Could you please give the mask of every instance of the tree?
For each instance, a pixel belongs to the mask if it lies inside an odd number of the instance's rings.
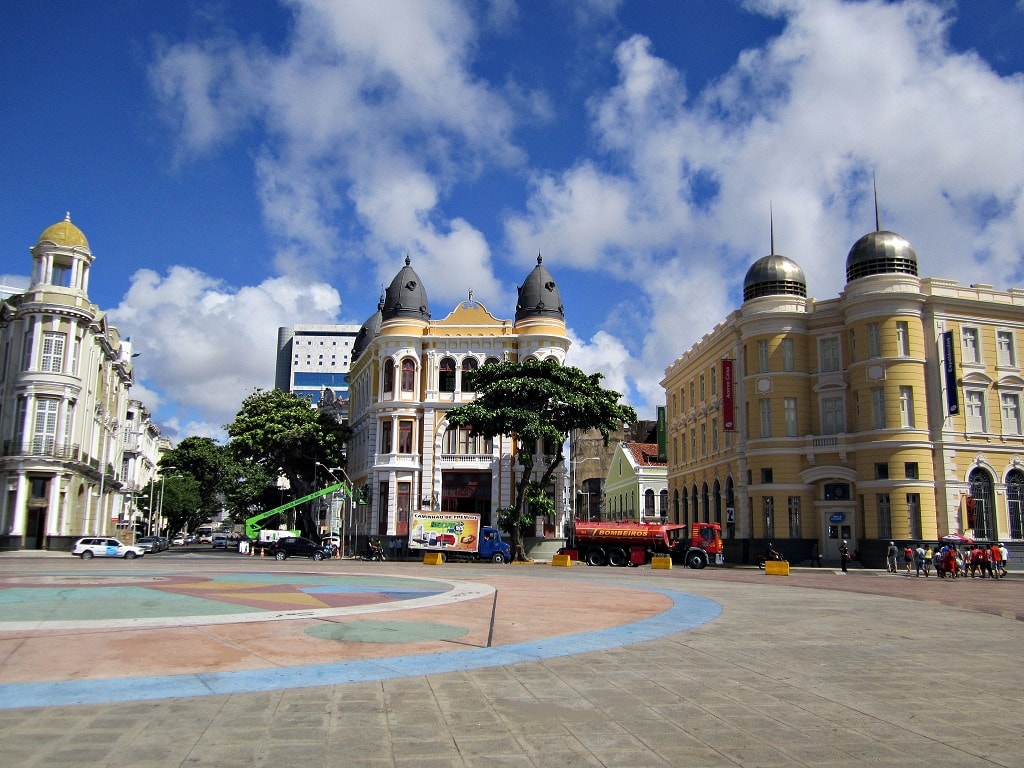
[[[258,390],[245,399],[233,422],[225,426],[230,439],[227,447],[231,456],[245,469],[245,477],[259,477],[271,481],[281,475],[287,477],[293,489],[302,496],[314,490],[318,462],[326,466],[344,466],[345,450],[351,430],[331,416],[313,408],[309,402],[292,393],[274,389],[267,391]],[[313,534],[317,528],[313,516],[306,512],[301,527],[306,534]],[[248,495],[251,500],[260,494],[250,488]]]
[[[538,361],[530,359],[520,363],[507,361],[485,365],[476,370],[464,373],[464,379],[477,393],[472,403],[450,409],[446,414],[449,424],[458,427],[470,427],[472,434],[492,438],[507,435],[513,436],[518,465],[522,466],[522,474],[517,478],[514,505],[499,511],[499,523],[511,533],[515,560],[526,560],[523,534],[533,526],[532,513],[552,506],[544,493],[558,467],[564,460],[562,448],[572,430],[599,430],[607,446],[611,433],[626,423],[636,422],[637,415],[633,408],[619,403],[620,393],[600,387],[602,374],[587,374],[577,368],[563,366],[553,359]],[[533,478],[537,450],[541,445],[546,462],[540,479]]]
[[[168,478],[178,475],[195,481],[198,501],[195,511],[197,525],[216,516],[221,508],[225,494],[229,492],[237,474],[235,463],[225,447],[217,444],[209,437],[187,437],[162,457],[160,462],[161,474]],[[190,519],[190,530],[195,530]]]

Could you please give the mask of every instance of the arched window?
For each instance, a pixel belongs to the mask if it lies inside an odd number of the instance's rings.
[[[722,524],[722,505],[721,486],[719,480],[716,479],[713,486],[713,496],[714,522],[720,525]]]
[[[710,522],[710,499],[709,488],[706,482],[702,486],[702,522]]]
[[[669,507],[669,495],[667,489],[660,490],[659,499],[659,515],[664,519],[668,519]]]
[[[678,489],[674,489],[672,497],[673,499],[673,512],[674,522],[678,523],[682,522],[685,524],[684,520],[681,516],[680,498]]]
[[[485,359],[485,365],[496,364],[500,362],[501,361],[497,358],[492,356]]]
[[[478,361],[473,357],[465,357],[462,362],[462,370],[461,391],[466,392],[472,392],[476,390],[466,381],[466,375],[468,372],[477,370],[478,366]]]
[[[395,368],[393,360],[387,359],[384,364],[383,379],[383,392],[390,393],[394,391]]]
[[[997,537],[997,533],[994,523],[994,495],[993,482],[990,474],[982,468],[976,468],[969,474],[970,492],[967,508],[967,527],[975,529],[974,537],[980,539],[993,539]]]
[[[699,516],[699,492],[695,483],[691,490],[691,506],[692,522],[696,523],[700,521]]]
[[[401,364],[401,391],[404,393],[410,393],[415,391],[415,361],[411,358],[404,358]]]
[[[1014,468],[1008,475],[1006,481],[1006,491],[1010,531],[1009,536],[1015,539],[1024,538],[1024,472]]]
[[[455,361],[449,357],[445,357],[440,361],[439,372],[439,392],[455,392],[456,373]]]
[[[644,494],[644,507],[643,518],[650,518],[655,516],[655,493],[653,489],[647,489]]]

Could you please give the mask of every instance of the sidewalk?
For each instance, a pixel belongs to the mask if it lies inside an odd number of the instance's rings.
[[[1024,697],[1022,594],[1019,578],[990,583],[897,578],[884,572],[796,569],[791,577],[768,577],[756,569],[650,569],[523,567],[342,562],[317,570],[321,576],[344,572],[460,580],[496,587],[494,596],[460,604],[465,614],[445,621],[485,621],[467,641],[458,637],[435,641],[454,650],[394,657],[389,642],[361,642],[377,675],[352,682],[303,687],[133,702],[0,710],[0,749],[11,766],[278,766],[283,763],[318,766],[895,766],[1024,766],[1020,719]],[[998,706],[964,706],[941,693],[967,685],[976,671],[1001,686]],[[493,663],[475,667],[445,662],[492,632]],[[144,628],[118,647],[122,655],[160,657]],[[641,639],[622,628],[641,626],[664,616],[666,633]],[[21,565],[0,559],[0,574],[18,575]],[[618,642],[601,648],[593,641],[603,631]],[[299,622],[285,621],[294,641],[303,637]],[[0,635],[0,649],[28,641]],[[65,574],[82,573],[79,562],[69,557]],[[628,603],[607,598],[622,589],[633,596]],[[719,606],[715,616],[697,616],[708,604]],[[47,558],[44,571],[52,575],[56,563]],[[503,661],[501,648],[517,646]],[[231,569],[243,576],[249,563]]]

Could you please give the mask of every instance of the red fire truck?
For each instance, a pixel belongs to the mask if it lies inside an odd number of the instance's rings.
[[[709,563],[724,564],[720,525],[713,523],[694,523],[688,527],[680,524],[660,524],[625,522],[599,523],[576,521],[571,545],[562,552],[575,550],[577,558],[593,566],[605,565],[618,566],[640,565],[648,563],[653,555],[669,555],[674,562],[683,563],[694,569],[705,568]]]

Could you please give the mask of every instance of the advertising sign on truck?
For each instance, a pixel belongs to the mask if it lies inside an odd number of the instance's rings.
[[[509,562],[512,556],[509,544],[503,540],[498,529],[481,525],[480,514],[415,512],[411,513],[409,543],[410,551],[441,551],[445,559],[486,560],[497,563]]]

